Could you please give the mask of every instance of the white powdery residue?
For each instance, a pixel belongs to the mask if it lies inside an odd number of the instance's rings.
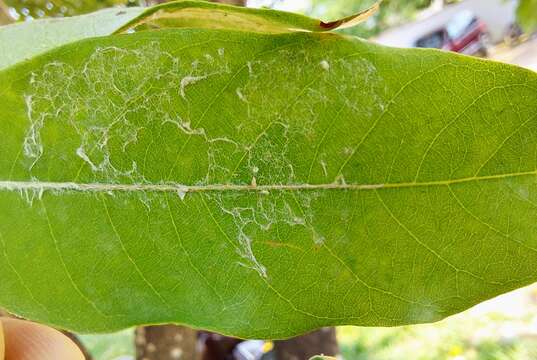
[[[43,125],[42,115],[39,119],[33,120],[32,95],[25,95],[24,98],[27,110],[27,116],[31,123],[30,127],[24,139],[23,147],[24,155],[28,158],[32,159],[33,163],[31,164],[30,169],[34,166],[41,156],[43,152],[43,146],[41,143],[40,135],[40,131]],[[31,82],[35,81],[32,75]]]
[[[180,83],[180,93],[183,98],[186,99],[186,87],[190,85],[194,84],[200,81],[207,79],[208,75],[202,75],[200,76],[187,76],[182,79]]]
[[[225,143],[233,145],[234,147],[238,147],[238,146],[237,142],[228,138],[222,137],[217,137],[213,138],[207,138],[207,142],[210,143]]]
[[[60,193],[67,190],[79,191],[80,189],[78,185],[73,183],[64,183],[60,186],[52,187],[47,183],[42,183],[33,177],[29,182],[22,183],[15,181],[4,181],[0,183],[0,190],[14,191],[19,193],[22,199],[30,206],[32,206],[35,200],[41,200],[46,192]]]
[[[90,166],[93,171],[98,171],[99,169],[91,160],[86,153],[83,147],[84,146],[79,146],[76,151],[76,155],[80,157],[82,159],[88,164],[90,165]]]
[[[320,163],[325,177],[329,176],[328,175],[328,169],[326,161],[322,160],[321,159]]]
[[[42,189],[40,190],[20,190],[19,192],[21,197],[31,206],[33,205],[33,201],[37,198],[41,199],[43,195],[43,191]]]
[[[238,238],[241,246],[237,251],[238,253],[243,259],[248,260],[248,263],[240,263],[243,267],[251,268],[257,272],[262,278],[267,278],[267,268],[259,262],[253,252],[252,247],[252,239],[243,233],[241,233]]]
[[[179,197],[182,201],[184,201],[189,190],[187,187],[180,187],[177,191],[177,193]]]
[[[339,174],[335,179],[333,184],[336,185],[340,185],[345,186],[347,185],[346,180],[344,176],[345,175]]]
[[[344,155],[347,156],[353,155],[355,151],[352,147],[345,147],[342,152],[343,152]]]
[[[216,203],[224,215],[229,216],[235,226],[235,238],[237,242],[236,251],[241,257],[239,264],[244,267],[254,270],[262,277],[266,278],[270,270],[260,261],[254,250],[254,242],[260,240],[267,235],[272,240],[271,232],[279,225],[303,228],[306,233],[311,234],[312,239],[317,245],[323,242],[324,238],[319,234],[319,230],[313,227],[314,215],[311,202],[320,195],[310,191],[305,192],[299,191],[295,193],[293,202],[288,202],[286,192],[274,191],[261,191],[248,205],[238,206],[242,201],[243,194],[235,193],[211,193],[206,195],[212,201]],[[251,190],[261,186],[252,181],[251,185],[243,185]],[[257,167],[253,164],[251,169]]]
[[[330,65],[328,61],[327,60],[323,60],[320,62],[320,66],[321,66],[323,70],[328,71],[330,70]]]
[[[162,122],[163,124],[168,123],[174,124],[175,125],[183,132],[188,135],[197,135],[201,136],[206,137],[205,130],[202,128],[192,129],[191,124],[190,122],[179,119],[179,121],[168,119],[167,119]]]
[[[122,150],[125,154],[127,152],[127,148],[130,144],[134,144],[138,142],[138,134],[142,129],[143,131],[144,127],[134,127],[130,129],[128,128],[130,127],[126,126],[125,127],[127,131],[123,134],[121,134],[123,138]]]
[[[237,88],[236,90],[236,94],[238,98],[242,101],[246,103],[248,102],[244,94],[243,93],[241,88]]]
[[[516,189],[516,193],[518,193],[521,198],[525,200],[529,200],[530,196],[530,192],[527,186],[518,186]]]
[[[313,234],[313,240],[316,246],[322,246],[325,242],[325,237],[321,235],[317,232],[314,231]]]
[[[265,224],[261,222],[258,218],[261,214],[256,213],[256,209],[249,207],[242,208],[240,207],[226,208],[224,204],[224,198],[220,195],[217,195],[209,197],[218,203],[223,213],[231,216],[236,227],[237,235],[236,237],[238,244],[235,250],[242,259],[238,264],[246,268],[254,270],[263,278],[267,278],[267,268],[259,262],[252,249],[252,238],[247,233],[247,227],[252,226],[257,226],[265,231],[269,229],[272,224],[269,222]]]
[[[20,195],[30,207],[32,206],[34,201],[37,199],[37,200],[41,200],[45,191],[45,187],[35,187],[37,188],[29,189],[19,189],[18,191]],[[33,177],[31,181],[36,181]]]
[[[248,69],[250,77],[251,76],[253,75],[253,66],[252,62],[248,61],[247,64]]]
[[[208,177],[193,182],[207,184],[213,182],[208,173],[213,170],[220,179],[227,168],[222,163],[240,145],[231,138],[222,135],[209,138],[204,128],[191,125],[188,111],[181,108],[171,110],[169,106],[176,97],[188,97],[194,83],[230,72],[223,48],[201,56],[189,63],[161,49],[157,42],[133,50],[114,47],[97,48],[80,67],[58,62],[49,63],[32,75],[29,81],[28,93],[24,95],[28,122],[22,147],[29,171],[46,155],[54,154],[55,149],[49,152],[42,136],[46,127],[53,123],[64,128],[73,139],[79,137],[81,141],[64,152],[70,156],[69,161],[75,160],[94,173],[97,183],[119,183],[148,184],[144,172],[147,166],[137,166],[138,154],[134,151],[139,144],[139,136],[146,125],[150,133],[158,133],[158,127],[167,122],[174,123],[182,134],[201,137],[207,142]],[[143,202],[150,203],[145,194],[140,193]],[[143,114],[144,124],[139,121],[138,114]],[[182,190],[178,194],[183,199]]]

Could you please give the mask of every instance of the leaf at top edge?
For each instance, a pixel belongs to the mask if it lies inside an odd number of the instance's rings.
[[[516,67],[432,50],[387,48],[336,34],[312,33],[263,34],[201,29],[171,29],[89,39],[64,46],[0,72],[0,280],[0,306],[23,317],[80,332],[107,332],[142,324],[176,323],[246,338],[282,339],[331,325],[390,326],[438,321],[492,297],[537,281],[537,73]]]
[[[90,14],[72,17],[48,19],[42,19],[8,25],[0,27],[0,70],[59,46],[86,38],[109,35],[130,20],[134,18],[146,9],[140,8],[128,8],[120,9],[116,8],[98,11]]]
[[[369,8],[351,16],[331,22],[325,22],[298,14],[268,9],[255,9],[220,3],[213,3],[205,1],[187,0],[181,0],[157,5],[148,9],[137,17],[119,29],[117,33],[125,32],[144,24],[150,28],[165,28],[178,27],[237,30],[266,33],[281,33],[299,31],[322,32],[353,27],[364,21],[378,11],[380,4],[383,0],[378,1]]]

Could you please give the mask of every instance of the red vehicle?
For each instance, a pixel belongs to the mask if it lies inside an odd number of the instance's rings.
[[[474,55],[487,56],[488,52],[487,37],[487,25],[469,11],[463,11],[455,16],[446,26],[438,30],[419,39],[416,43],[416,47],[429,48],[434,48],[461,53],[469,55]]]

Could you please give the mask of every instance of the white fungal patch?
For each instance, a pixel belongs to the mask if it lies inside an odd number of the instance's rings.
[[[222,60],[225,54],[225,50],[221,47],[218,51],[218,58],[216,59],[208,53],[204,55],[203,61],[198,60],[192,63],[192,69],[190,73],[182,78],[180,82],[180,95],[185,99],[187,98],[186,91],[187,87],[207,79],[213,76],[217,76],[229,72],[229,70],[226,63],[222,63]]]
[[[177,192],[178,195],[181,200],[184,201],[188,191],[187,190],[179,189]]]
[[[319,162],[323,171],[324,176],[327,177],[328,175],[328,165],[325,160],[320,160],[320,162]]]
[[[246,103],[248,102],[246,98],[242,92],[242,89],[238,88],[236,90],[236,94],[238,98],[242,101]]]
[[[322,246],[325,242],[326,241],[325,237],[316,232],[313,233],[313,237],[314,243],[318,246]]]
[[[186,99],[186,87],[192,84],[194,84],[202,80],[203,80],[207,79],[208,75],[204,75],[202,76],[185,76],[182,80],[181,78],[180,87],[180,93],[182,97]]]
[[[344,175],[340,174],[341,175],[338,175],[334,181],[334,184],[343,186],[347,185],[346,179],[345,179]]]
[[[192,129],[191,127],[191,123],[189,122],[179,121],[173,120],[168,118],[163,121],[163,124],[168,123],[170,123],[176,125],[178,129],[179,129],[183,132],[188,135],[196,135],[205,136],[205,130],[202,128]]]
[[[194,62],[184,62],[161,49],[157,43],[136,49],[124,49],[115,47],[97,48],[80,69],[74,69],[71,65],[55,62],[45,65],[42,71],[33,74],[30,81],[29,93],[25,96],[29,125],[23,144],[25,158],[29,160],[28,167],[31,171],[47,150],[42,135],[44,128],[63,122],[62,126],[79,137],[79,144],[71,151],[89,166],[98,180],[112,182],[148,182],[140,170],[140,159],[131,158],[129,148],[138,146],[141,134],[148,128],[158,130],[157,125],[173,121],[185,135],[206,137],[204,129],[191,127],[188,113],[182,114],[172,113],[173,93],[179,92],[183,99],[187,97],[187,87],[195,86],[198,82],[229,72],[226,59],[219,55],[215,57],[206,54]],[[116,149],[121,149],[122,156]]]
[[[76,155],[78,156],[91,166],[92,170],[94,171],[98,171],[99,169],[90,159],[87,155],[85,151],[83,146],[82,145],[76,149]]]
[[[30,207],[33,206],[34,201],[38,201],[42,199],[45,189],[43,188],[38,188],[34,189],[19,189],[17,190],[19,193],[21,197]]]
[[[127,191],[138,197],[149,212],[153,206],[167,206],[160,196],[148,196],[150,192],[173,192],[177,201],[190,201],[193,193],[201,193],[208,204],[215,206],[230,226],[224,227],[240,258],[240,265],[251,269],[267,279],[271,271],[261,262],[256,241],[273,240],[278,226],[309,234],[313,245],[322,245],[326,240],[321,230],[317,228],[313,203],[320,197],[323,189],[309,188],[302,164],[302,153],[314,150],[330,127],[325,116],[320,118],[323,109],[337,109],[343,107],[358,118],[368,117],[383,104],[374,96],[378,82],[374,67],[364,59],[337,59],[328,54],[315,58],[307,51],[281,50],[270,56],[244,62],[235,80],[230,90],[211,95],[214,99],[203,97],[201,90],[212,89],[211,82],[231,74],[224,49],[218,49],[194,59],[179,58],[161,49],[158,43],[135,49],[109,47],[96,49],[81,68],[61,63],[50,63],[32,76],[25,100],[29,122],[23,146],[28,171],[42,164],[53,163],[49,157],[62,151],[52,147],[44,135],[49,127],[57,126],[68,133],[70,147],[54,160],[80,161],[84,186],[69,183],[52,191],[92,191],[109,189],[112,197],[115,191]],[[349,137],[339,150],[320,146],[318,156],[310,162],[330,188],[330,176],[335,184],[346,185],[344,177],[329,172],[335,171],[326,160],[342,155],[352,155],[354,137]],[[161,159],[153,153],[167,150],[178,157],[175,164],[168,156],[164,168],[153,171]],[[43,195],[43,189],[18,188],[29,203]],[[213,110],[230,99],[243,106],[224,111],[216,117]],[[202,170],[182,186],[174,177],[192,171],[192,166]],[[159,179],[150,178],[156,174],[165,174]],[[355,94],[371,92],[362,98]],[[282,67],[281,59],[288,61]]]
[[[43,125],[42,122],[42,118],[32,123],[23,144],[24,154],[27,158],[35,160],[30,166],[30,170],[37,161],[38,161],[41,156],[43,152],[43,147],[41,143],[40,134],[40,130]],[[25,96],[25,101],[27,108],[27,112],[28,118],[32,118],[33,115],[32,110],[33,110],[30,105],[32,102],[32,96]]]
[[[305,232],[310,234],[313,242],[318,245],[324,238],[314,226],[314,213],[312,209],[312,202],[322,195],[316,191],[295,191],[291,197],[286,191],[275,190],[262,192],[254,197],[250,197],[248,202],[244,203],[245,197],[237,193],[220,193],[206,194],[207,198],[217,203],[223,214],[231,218],[237,230],[237,240],[240,245],[236,250],[243,260],[239,265],[255,270],[262,278],[268,278],[270,272],[257,257],[254,250],[254,239],[261,238],[267,234],[271,234],[277,226],[285,226],[303,228]]]

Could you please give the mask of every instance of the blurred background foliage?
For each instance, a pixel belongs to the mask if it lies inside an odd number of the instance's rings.
[[[537,29],[537,0],[522,0],[519,5],[517,13],[520,25],[528,32],[533,31]]]
[[[150,6],[163,0],[0,0],[5,2],[11,17],[17,21],[23,21],[37,18],[70,16],[92,12],[104,8],[119,6]],[[384,0],[381,10],[377,15],[369,20],[364,26],[350,30],[353,34],[367,37],[375,34],[387,28],[404,23],[412,19],[421,10],[428,8],[434,3],[449,4],[460,0],[446,0],[442,1],[432,0],[410,0],[406,1],[394,0]],[[309,15],[326,20],[332,20],[355,13],[372,5],[376,0],[312,0],[305,5],[303,11]],[[274,0],[261,2],[264,6],[275,7],[283,0]],[[296,0],[299,4],[300,0]]]
[[[110,7],[137,6],[150,6],[167,0],[0,0],[0,13],[2,6],[15,21],[22,21],[47,17],[59,17],[83,14]],[[388,28],[403,24],[414,19],[423,10],[458,2],[461,0],[384,0],[381,9],[378,14],[371,18],[362,26],[347,30],[345,32],[367,38],[375,35]],[[334,20],[357,12],[372,5],[377,0],[312,0],[308,1],[294,0],[296,4],[305,3],[300,10],[308,15],[326,20]],[[537,0],[521,0],[518,12],[521,24],[528,30],[537,26]],[[250,2],[270,7],[275,7],[288,0],[253,0]]]

